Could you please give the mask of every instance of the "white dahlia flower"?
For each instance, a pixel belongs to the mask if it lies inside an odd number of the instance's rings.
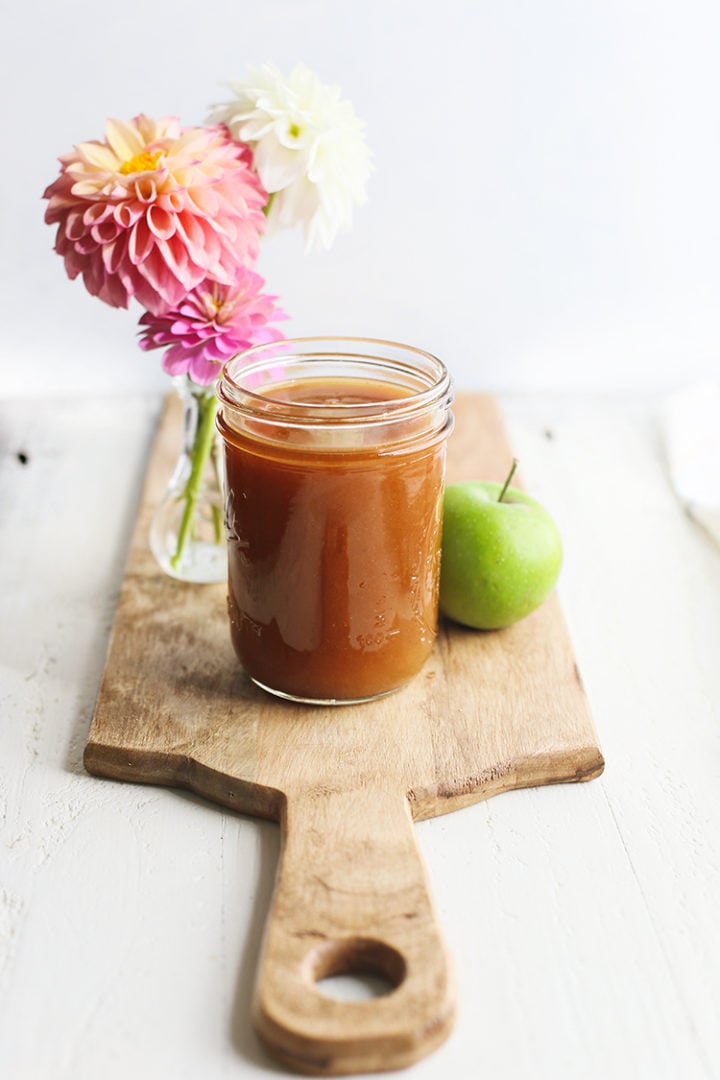
[[[354,204],[365,202],[365,186],[371,170],[371,153],[364,138],[364,126],[349,101],[342,99],[339,87],[323,85],[315,74],[302,65],[297,65],[286,79],[273,65],[267,64],[261,68],[251,70],[245,78],[227,83],[234,96],[229,102],[216,106],[211,115],[212,123],[225,123],[234,138],[250,147],[256,171],[270,198],[267,211],[268,224],[274,227],[303,226],[307,250],[318,246],[328,248],[339,231],[351,227]]]

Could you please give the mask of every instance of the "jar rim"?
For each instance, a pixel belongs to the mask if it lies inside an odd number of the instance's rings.
[[[220,400],[231,408],[249,412],[273,410],[288,422],[338,424],[380,421],[390,415],[397,417],[426,409],[444,398],[451,400],[451,377],[444,363],[429,351],[396,341],[359,336],[328,336],[286,338],[253,346],[233,356],[223,366],[217,389]],[[292,364],[330,364],[337,361],[354,363],[365,370],[365,377],[372,380],[372,373],[386,372],[386,382],[396,382],[401,372],[408,379],[414,379],[417,385],[402,397],[360,403],[306,404],[287,400],[267,390],[274,372],[278,386],[284,382],[277,374],[278,368]],[[396,375],[395,381],[388,377],[393,371]]]

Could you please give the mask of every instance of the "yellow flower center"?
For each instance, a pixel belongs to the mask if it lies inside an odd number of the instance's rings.
[[[216,291],[204,293],[203,298],[206,315],[209,321],[223,322],[223,314],[227,318],[228,310],[228,306],[222,296]]]
[[[158,150],[151,152],[148,150],[144,150],[126,161],[120,167],[119,172],[123,175],[128,175],[136,172],[153,171],[157,169],[158,162],[162,155],[162,151]]]

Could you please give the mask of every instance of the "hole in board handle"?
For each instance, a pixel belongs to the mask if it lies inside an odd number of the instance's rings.
[[[309,976],[323,996],[342,1001],[364,1001],[389,994],[399,986],[406,974],[406,964],[401,954],[394,948],[378,940],[361,938],[327,941],[313,949],[306,959]]]

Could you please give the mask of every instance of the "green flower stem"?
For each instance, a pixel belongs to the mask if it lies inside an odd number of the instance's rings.
[[[198,424],[190,456],[191,464],[191,472],[185,487],[184,494],[185,504],[174,554],[170,557],[170,563],[174,570],[178,570],[187,541],[191,533],[193,518],[200,491],[203,470],[212,451],[215,437],[215,418],[219,402],[213,391],[198,397]],[[220,511],[216,509],[215,522],[216,539],[220,540],[222,533],[222,520]]]
[[[223,509],[213,502],[211,506],[215,542],[219,544],[224,538],[224,516]],[[222,493],[222,486],[221,473],[218,459],[219,449],[216,441],[212,443],[211,453],[212,463],[218,489]],[[217,405],[215,411],[217,411]]]

